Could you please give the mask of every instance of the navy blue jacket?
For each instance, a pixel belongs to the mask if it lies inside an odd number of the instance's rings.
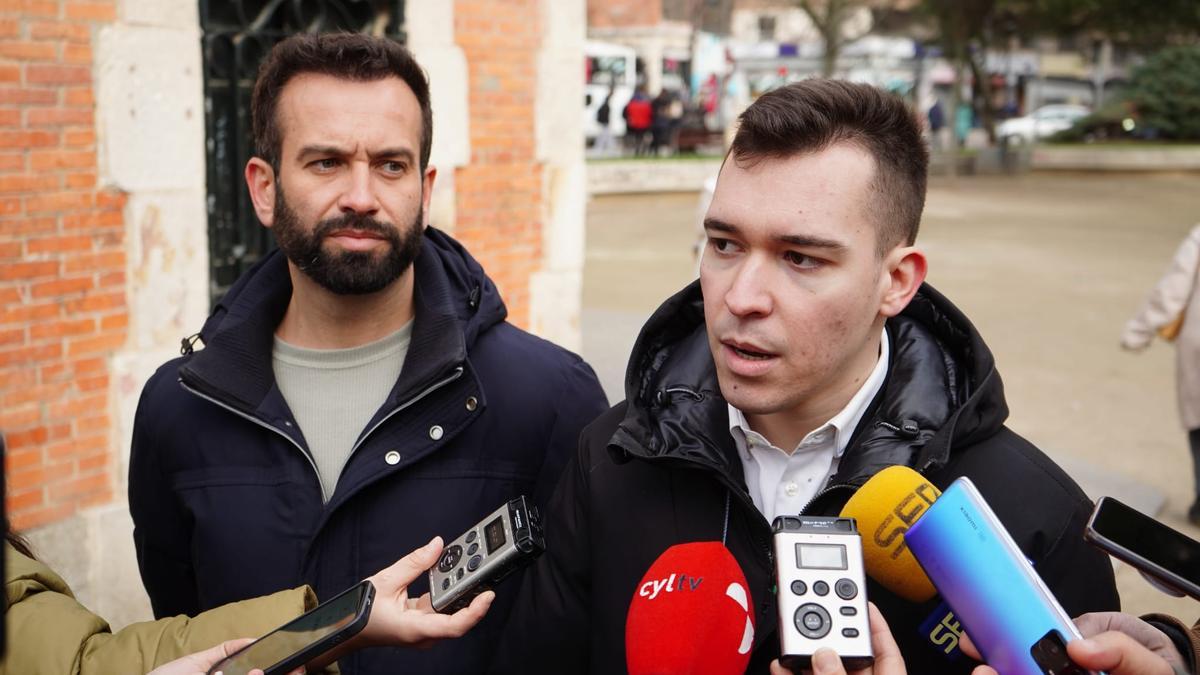
[[[325,599],[388,565],[438,534],[452,539],[509,499],[523,493],[544,504],[569,456],[576,450],[580,430],[608,406],[593,370],[577,356],[508,324],[502,299],[478,263],[454,239],[429,227],[415,263],[414,328],[404,367],[388,398],[359,437],[329,502],[324,504],[317,475],[302,433],[275,383],[271,359],[272,338],[292,293],[286,259],[275,251],[244,275],[217,306],[200,333],[205,347],[166,363],[146,383],[136,414],[129,478],[129,498],[140,572],[157,617],[200,612],[220,605],[308,583]],[[396,648],[368,649],[342,662],[344,671],[359,673],[428,672],[478,672],[484,669],[508,612],[517,582],[504,583],[487,619],[467,636],[424,651]],[[428,590],[425,576],[409,590],[414,597]]]

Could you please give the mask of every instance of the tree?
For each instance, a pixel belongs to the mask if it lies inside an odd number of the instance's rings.
[[[1200,45],[1179,45],[1165,48],[1154,54],[1141,66],[1134,71],[1127,94],[1146,127],[1157,130],[1164,137],[1178,139],[1200,139]]]
[[[839,56],[843,47],[863,37],[870,32],[870,22],[864,27],[859,27],[851,31],[849,21],[864,10],[877,3],[870,0],[795,0],[796,4],[808,17],[822,38],[824,45],[822,72],[823,76],[830,77],[835,73]]]

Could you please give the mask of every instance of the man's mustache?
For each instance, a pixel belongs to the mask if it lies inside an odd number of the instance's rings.
[[[394,241],[398,234],[395,227],[369,216],[349,213],[320,221],[314,231],[313,236],[317,239],[324,239],[332,233],[337,231],[350,229],[378,234],[387,239]]]

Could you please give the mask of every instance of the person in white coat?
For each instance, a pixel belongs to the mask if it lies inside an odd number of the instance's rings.
[[[1179,247],[1167,270],[1150,292],[1139,311],[1127,322],[1121,340],[1122,348],[1137,352],[1148,347],[1156,335],[1175,343],[1176,353],[1178,403],[1182,425],[1187,431],[1193,462],[1196,496],[1187,514],[1190,522],[1200,525],[1200,294],[1195,292],[1197,276],[1200,269],[1200,224],[1196,224]]]

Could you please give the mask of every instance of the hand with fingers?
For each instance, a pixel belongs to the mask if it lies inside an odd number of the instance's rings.
[[[864,669],[850,671],[855,675],[906,675],[906,669],[902,655],[885,619],[874,603],[868,603],[868,617],[871,633],[871,643],[875,658],[874,664]],[[813,656],[811,674],[816,675],[848,675],[838,655],[832,650],[824,648],[817,651]],[[771,663],[771,675],[792,675],[792,671],[785,668],[777,660]]]
[[[252,638],[242,638],[227,641],[206,650],[185,656],[160,666],[152,671],[147,675],[206,675],[211,667],[220,661],[254,641]],[[262,670],[254,670],[248,675],[264,675]]]
[[[1173,675],[1178,667],[1179,672],[1185,671],[1182,658],[1169,638],[1156,628],[1133,616],[1117,612],[1100,612],[1081,615],[1074,621],[1084,638],[1067,642],[1067,654],[1074,664],[1092,671],[1104,671],[1111,675]],[[966,633],[960,645],[967,655],[980,661],[981,655]],[[996,670],[986,665],[981,665],[972,670],[972,675],[998,675]]]

